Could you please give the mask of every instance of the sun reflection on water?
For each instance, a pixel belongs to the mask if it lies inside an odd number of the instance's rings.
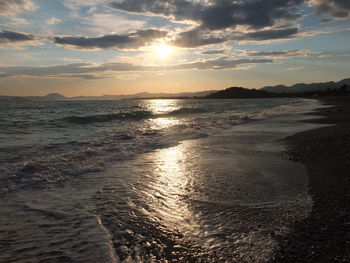
[[[154,181],[150,183],[152,190],[152,195],[158,197],[156,202],[153,202],[151,205],[158,215],[158,219],[161,224],[169,228],[188,236],[198,228],[196,217],[193,213],[188,204],[189,184],[191,179],[191,175],[188,169],[189,156],[188,155],[188,143],[184,143],[175,147],[163,149],[157,152],[156,153],[155,158]]]
[[[148,100],[147,103],[147,107],[155,114],[160,115],[168,113],[175,110],[179,108],[179,100],[174,99],[158,99],[156,100]]]
[[[151,120],[153,128],[157,129],[161,129],[170,127],[175,125],[180,124],[180,120],[175,117],[168,116],[166,115],[180,108],[179,103],[179,101],[174,99],[175,100],[149,100],[147,104],[148,109],[155,115],[159,117],[152,119]]]
[[[158,118],[151,120],[153,124],[153,128],[160,129],[167,128],[175,125],[180,124],[180,121],[174,118]]]
[[[187,179],[184,175],[185,171],[183,165],[182,160],[184,160],[184,154],[183,149],[181,144],[179,146],[171,148],[164,149],[158,152],[157,157],[157,166],[155,172],[157,179],[159,189],[163,194],[165,198],[164,204],[168,211],[172,214],[179,209],[184,209],[177,206],[178,202],[181,201],[181,196],[183,196],[185,191],[184,189],[187,183]]]

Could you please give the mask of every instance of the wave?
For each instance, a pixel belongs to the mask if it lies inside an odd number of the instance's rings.
[[[79,116],[69,116],[62,119],[61,120],[77,124],[87,124],[97,122],[108,122],[116,120],[140,120],[152,117],[153,116],[152,112],[148,111],[136,111],[132,112],[122,113],[100,114],[95,115]]]
[[[226,129],[234,126],[243,124],[254,121],[260,121],[265,120],[279,116],[287,115],[293,112],[295,113],[304,108],[308,104],[303,104],[303,101],[299,101],[288,104],[280,105],[271,108],[248,112],[237,113],[233,114],[229,114],[226,116],[219,116],[201,117],[194,119],[186,124],[186,127],[178,127],[178,133],[189,129],[195,131],[205,131],[206,134],[210,134],[215,133],[220,129]]]
[[[87,142],[70,141],[65,143],[59,143],[37,148],[33,157],[24,156],[10,162],[3,163],[0,167],[0,196],[9,192],[25,187],[35,188],[36,187],[42,187],[47,184],[58,183],[66,180],[72,177],[91,172],[99,172],[115,162],[132,158],[136,155],[151,151],[158,148],[165,147],[169,145],[163,137],[161,131],[150,131],[138,130],[130,133],[126,132],[115,134],[113,136],[101,138]]]
[[[293,103],[295,104],[291,104],[281,105],[271,108],[260,111],[253,112],[247,115],[241,115],[240,118],[241,121],[254,121],[267,119],[272,118],[277,116],[281,116],[289,114],[289,113],[297,110],[300,105],[300,103]]]
[[[59,120],[67,122],[78,124],[88,124],[98,122],[109,122],[117,120],[141,120],[150,118],[154,118],[168,116],[175,116],[195,114],[205,113],[206,110],[199,108],[187,108],[186,107],[161,114],[154,114],[150,111],[136,111],[120,113],[99,114],[93,115],[80,116],[74,115],[65,117]]]
[[[189,108],[183,107],[185,108],[179,108],[181,109],[174,110],[165,114],[165,115],[170,116],[186,115],[195,114],[205,113],[208,111],[202,108]]]

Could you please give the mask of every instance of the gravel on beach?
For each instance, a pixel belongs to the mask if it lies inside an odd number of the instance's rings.
[[[312,121],[332,125],[296,134],[286,139],[289,146],[291,158],[305,165],[309,179],[309,193],[313,199],[313,206],[312,210],[307,218],[294,224],[287,236],[276,236],[279,246],[275,256],[270,263],[294,262],[292,263],[311,262],[323,263],[330,262],[350,262],[350,97],[322,98],[321,103],[332,105],[332,107],[319,109],[317,114],[325,118]]]

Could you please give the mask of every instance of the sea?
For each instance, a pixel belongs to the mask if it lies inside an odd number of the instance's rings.
[[[287,234],[290,226],[308,215],[312,208],[312,198],[307,192],[308,179],[305,169],[301,164],[290,159],[284,139],[295,133],[319,126],[304,121],[316,117],[309,113],[322,106],[318,101],[298,98],[280,98],[276,99],[258,99],[214,100],[194,99],[91,101],[0,101],[0,262],[267,262],[273,257],[280,238]]]

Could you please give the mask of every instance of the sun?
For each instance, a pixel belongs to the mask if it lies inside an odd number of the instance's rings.
[[[154,45],[154,50],[157,56],[161,58],[165,58],[169,56],[172,52],[172,50],[170,46],[164,45],[156,45],[155,47]]]

